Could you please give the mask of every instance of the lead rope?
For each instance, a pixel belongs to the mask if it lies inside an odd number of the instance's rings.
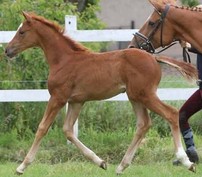
[[[176,40],[175,42],[173,42],[169,45],[160,50],[161,51],[154,52],[154,54],[158,54],[166,50],[172,46],[178,43],[177,42]]]

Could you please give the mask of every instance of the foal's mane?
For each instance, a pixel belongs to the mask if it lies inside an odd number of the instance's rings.
[[[77,51],[89,51],[89,49],[85,47],[81,44],[73,40],[69,37],[64,35],[64,30],[65,32],[64,28],[63,28],[58,24],[56,22],[50,21],[45,18],[41,16],[39,16],[33,13],[29,13],[29,14],[33,19],[42,23],[46,25],[51,28],[57,32],[66,39],[67,44],[74,50]]]

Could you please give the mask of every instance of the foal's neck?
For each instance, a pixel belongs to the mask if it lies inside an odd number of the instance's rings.
[[[43,31],[41,35],[40,33],[41,39],[40,46],[44,52],[48,63],[49,63],[50,66],[53,65],[61,63],[62,60],[68,60],[69,56],[76,52],[84,52],[89,50],[80,44],[74,41],[68,37],[65,37],[63,34],[50,29],[48,29],[45,33],[45,35]]]

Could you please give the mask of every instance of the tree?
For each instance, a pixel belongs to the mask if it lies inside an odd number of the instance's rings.
[[[97,5],[99,2],[99,0],[70,0],[68,1],[76,4],[77,4],[78,11],[81,12],[85,10],[87,6],[88,7],[90,5]],[[69,0],[64,0],[66,2]]]
[[[81,12],[84,10],[88,3],[88,0],[69,0],[70,2],[78,4],[77,5],[78,11]],[[66,0],[66,1],[67,1],[68,0]]]

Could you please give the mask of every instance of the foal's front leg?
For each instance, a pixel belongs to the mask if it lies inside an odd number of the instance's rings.
[[[42,138],[44,137],[52,123],[56,115],[63,105],[58,103],[57,100],[52,97],[51,97],[49,101],[45,112],[43,118],[40,123],[37,131],[35,137],[34,141],[31,148],[30,149],[24,160],[16,170],[17,174],[23,174],[24,171],[26,167],[30,164],[31,164],[35,157],[36,153],[37,152],[41,142]]]
[[[88,148],[81,142],[79,140],[75,135],[73,131],[73,127],[76,120],[79,115],[81,109],[83,105],[82,103],[69,103],[68,105],[68,109],[67,116],[64,123],[63,130],[67,139],[73,143],[85,156],[96,164],[100,167],[106,170],[107,166],[104,160],[100,159],[93,151]]]

